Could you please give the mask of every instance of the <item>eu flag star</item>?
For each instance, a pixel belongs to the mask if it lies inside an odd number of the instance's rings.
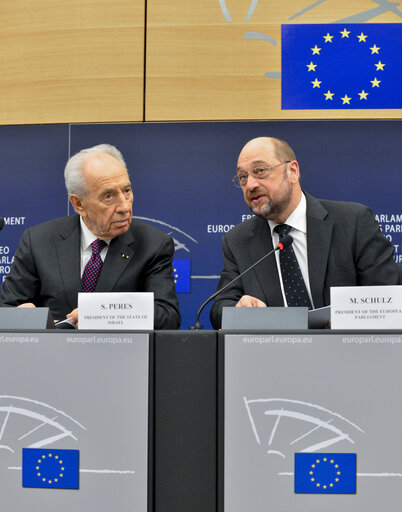
[[[308,71],[315,71],[315,69],[317,66],[317,64],[314,64],[311,60],[310,64],[305,65],[308,67]]]
[[[325,43],[329,42],[332,43],[332,40],[334,36],[329,34],[328,32],[324,37],[323,35],[324,41]]]
[[[370,49],[372,54],[379,54],[379,50],[382,48],[376,46],[376,44],[374,44]]]
[[[375,64],[377,71],[380,70],[382,70],[383,72],[385,64],[380,61],[376,64]]]
[[[316,44],[312,49],[311,47],[312,53],[313,55],[318,54],[316,55],[320,55],[321,48],[318,48]]]
[[[320,88],[320,83],[321,85],[322,81],[320,81],[316,78],[315,80],[311,82],[313,84],[313,88],[317,88],[316,87]]]
[[[379,84],[382,82],[378,80],[377,79],[375,76],[374,80],[371,81],[372,85],[372,87],[379,87]]]
[[[363,90],[359,93],[357,94],[360,96],[360,100],[365,99],[363,100],[367,100],[368,93]]]
[[[334,93],[333,93],[329,90],[328,89],[327,93],[324,93],[325,99],[326,100],[333,100]]]
[[[345,96],[341,98],[343,102],[343,104],[350,104],[351,97],[348,97],[346,93]]]
[[[367,35],[364,35],[362,31],[361,34],[356,37],[358,38],[359,42],[366,42]]]
[[[349,38],[350,31],[348,31],[345,27],[343,31],[340,31],[340,33],[342,36],[342,38]]]

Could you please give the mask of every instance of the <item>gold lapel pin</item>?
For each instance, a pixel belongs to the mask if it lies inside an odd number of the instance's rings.
[[[124,253],[122,253],[121,256],[123,258],[128,259],[129,257],[130,256]]]

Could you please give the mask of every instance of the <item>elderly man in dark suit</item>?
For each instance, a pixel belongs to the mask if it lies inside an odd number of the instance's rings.
[[[224,265],[218,289],[224,286],[272,249],[284,235],[290,234],[294,240],[292,246],[270,257],[217,297],[211,310],[211,322],[215,329],[220,327],[223,306],[252,307],[281,306],[303,306],[318,308],[330,304],[330,288],[336,286],[375,285],[398,285],[399,281],[397,266],[394,260],[393,246],[383,235],[369,208],[360,204],[315,199],[301,189],[299,166],[293,151],[286,142],[274,138],[262,137],[248,141],[238,157],[237,173],[233,181],[242,188],[245,201],[255,216],[237,226],[225,235],[222,240]]]
[[[65,180],[70,200],[77,214],[43,223],[25,231],[16,252],[12,269],[3,284],[0,296],[0,305],[7,305],[25,307],[48,306],[57,321],[68,317],[75,325],[78,319],[77,300],[79,291],[114,292],[154,292],[155,308],[154,329],[177,329],[181,320],[174,284],[172,262],[174,247],[172,238],[152,226],[132,219],[133,192],[123,157],[115,147],[105,144],[82,150],[69,159],[65,171]]]

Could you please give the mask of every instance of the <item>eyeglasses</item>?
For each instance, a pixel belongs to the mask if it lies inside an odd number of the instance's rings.
[[[261,180],[267,177],[270,171],[275,168],[281,165],[284,165],[292,161],[286,161],[275,165],[267,167],[268,166],[260,166],[255,168],[248,172],[242,172],[238,175],[234,176],[232,180],[235,186],[242,187],[246,186],[248,179],[250,173],[254,179]]]

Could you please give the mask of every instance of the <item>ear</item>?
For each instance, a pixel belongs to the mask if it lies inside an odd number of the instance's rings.
[[[74,194],[70,194],[69,199],[74,209],[79,215],[84,215],[85,217],[85,211],[84,204],[82,199],[80,195]]]
[[[288,171],[287,169],[289,180],[290,178],[291,183],[295,184],[299,182],[300,176],[299,165],[297,161],[293,159],[288,165]]]

